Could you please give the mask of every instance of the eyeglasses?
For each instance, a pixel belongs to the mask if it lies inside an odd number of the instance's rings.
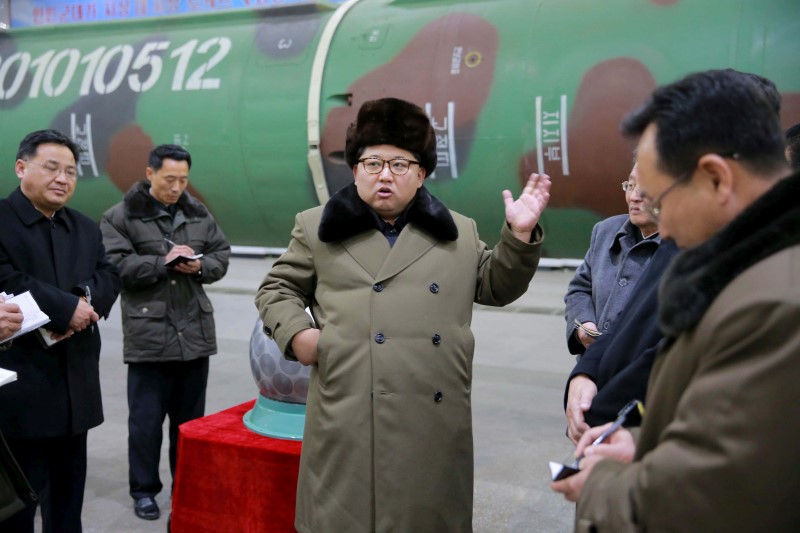
[[[627,193],[632,192],[635,190],[640,194],[641,194],[641,188],[637,185],[629,181],[624,181],[621,183],[622,189],[623,191]]]
[[[77,169],[74,167],[62,167],[54,162],[50,161],[43,163],[29,159],[27,162],[36,164],[42,168],[48,176],[55,178],[63,172],[68,179],[77,179]]]
[[[678,176],[672,184],[654,199],[650,200],[647,195],[642,195],[645,201],[642,207],[653,219],[657,223],[659,219],[662,203],[667,194],[673,190],[679,185],[688,181],[692,178],[697,167],[697,161],[692,168]],[[739,160],[740,156],[738,152],[718,154],[721,158]]]
[[[375,157],[368,157],[357,160],[363,165],[366,172],[372,174],[380,174],[383,170],[384,166],[388,164],[390,172],[395,175],[403,175],[407,173],[412,164],[419,164],[419,162],[402,158],[397,158],[389,160],[385,160]]]
[[[643,195],[645,201],[642,206],[642,209],[647,212],[656,223],[659,221],[662,201],[666,197],[668,193],[675,189],[679,185],[691,179],[694,174],[696,166],[691,169],[683,173],[668,187],[654,199],[650,200],[646,195]]]

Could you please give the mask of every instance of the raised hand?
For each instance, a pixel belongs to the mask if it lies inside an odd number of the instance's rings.
[[[509,190],[504,190],[502,194],[504,199],[507,222],[510,226],[512,233],[519,239],[525,242],[530,242],[531,235],[550,197],[549,191],[551,186],[550,176],[543,174],[532,173],[530,177],[518,199],[514,200],[512,194]]]

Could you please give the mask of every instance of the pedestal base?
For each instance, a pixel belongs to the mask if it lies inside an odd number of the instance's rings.
[[[248,430],[242,422],[242,417],[256,402],[250,401],[223,411],[180,425],[177,465],[172,502],[171,533],[250,532],[254,533],[275,532],[293,532],[296,491],[301,446],[301,442],[269,438]]]
[[[244,415],[243,420],[246,427],[259,434],[275,438],[294,440],[302,440],[305,418],[306,408],[305,404],[296,404],[272,400],[260,395],[254,407]]]

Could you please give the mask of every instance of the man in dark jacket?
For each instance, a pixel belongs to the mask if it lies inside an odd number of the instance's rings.
[[[108,210],[102,217],[101,228],[111,262],[119,267],[123,279],[122,314],[124,338],[124,362],[128,364],[129,442],[129,471],[130,493],[135,500],[134,511],[139,518],[154,520],[161,515],[154,497],[163,489],[158,472],[162,437],[162,424],[168,414],[170,421],[170,468],[174,479],[179,424],[204,416],[209,356],[217,352],[212,304],[203,290],[203,284],[216,282],[224,276],[228,267],[230,247],[222,231],[205,206],[186,192],[191,164],[191,155],[179,145],[160,145],[151,152],[146,170],[147,180],[134,185],[122,201]]]
[[[640,182],[650,213],[658,219],[659,233],[682,249],[665,273],[660,288],[659,323],[666,339],[655,357],[648,386],[646,415],[636,439],[626,430],[615,431],[603,444],[589,446],[608,426],[593,427],[582,436],[575,453],[586,455],[580,472],[551,486],[577,503],[576,531],[799,531],[800,509],[796,504],[800,460],[793,445],[800,437],[794,390],[800,380],[800,334],[796,326],[800,318],[800,173],[789,174],[779,119],[763,89],[741,73],[720,70],[696,73],[659,89],[622,124],[624,133],[639,136]]]
[[[585,431],[592,427],[613,421],[621,408],[633,399],[644,400],[653,359],[663,335],[658,324],[658,290],[660,278],[678,251],[674,243],[663,240],[649,262],[630,299],[609,332],[589,347],[579,360],[568,378],[564,399],[565,410],[568,424],[567,435],[576,444]]]
[[[0,367],[15,371],[19,379],[0,388],[0,427],[12,452],[42,503],[42,531],[80,531],[87,462],[87,431],[103,422],[98,363],[100,352],[100,334],[95,322],[107,316],[120,290],[118,270],[107,261],[100,233],[95,221],[65,206],[75,191],[79,150],[76,144],[63,134],[53,130],[41,130],[27,135],[19,146],[15,168],[21,186],[0,203],[0,289],[10,295],[30,291],[40,308],[50,317],[47,336],[60,341],[46,348],[38,333],[30,333],[15,339],[9,349],[0,353]],[[3,531],[32,531],[37,506],[31,505],[2,524]]]

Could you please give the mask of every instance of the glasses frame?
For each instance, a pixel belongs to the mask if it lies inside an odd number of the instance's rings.
[[[48,161],[46,162],[55,164],[58,167],[54,169],[47,166],[47,164],[34,160],[26,160],[26,162],[35,164],[42,168],[49,175],[54,178],[58,177],[62,172],[68,179],[75,180],[78,176],[78,170],[74,167],[63,167],[54,162]]]
[[[661,204],[664,198],[672,191],[685,182],[689,181],[693,177],[696,166],[690,170],[683,173],[669,186],[655,198],[651,200],[646,197],[642,209],[657,223],[659,220],[661,209]]]
[[[400,157],[387,160],[377,157],[372,156],[359,159],[357,163],[361,163],[364,169],[368,174],[379,175],[387,165],[392,174],[399,176],[407,174],[413,164],[420,165],[420,162],[401,157]],[[392,170],[391,163],[395,161],[401,161],[409,163],[409,167],[403,173],[397,173]],[[372,172],[368,170],[364,162],[368,160],[375,160],[383,162],[379,172]]]
[[[660,216],[662,202],[667,195],[679,185],[691,181],[697,168],[700,158],[691,168],[678,176],[672,184],[663,191],[655,198],[651,200],[646,196],[644,196],[645,201],[643,205],[643,208],[657,224]],[[741,155],[737,152],[730,152],[732,153],[714,154],[727,159],[739,160]]]
[[[625,193],[631,192],[631,193],[635,191],[635,190],[639,190],[638,191],[641,196],[641,188],[637,185],[635,185],[629,188],[631,184],[629,180],[626,180],[621,183],[622,189]]]

